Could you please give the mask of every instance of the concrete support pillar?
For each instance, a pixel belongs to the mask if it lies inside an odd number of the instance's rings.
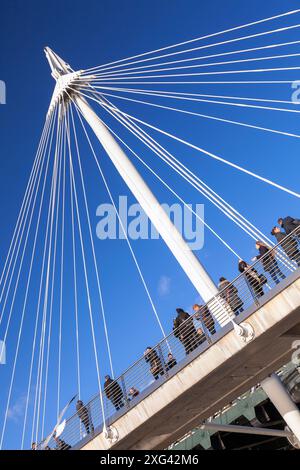
[[[299,442],[300,444],[300,414],[299,410],[296,405],[293,401],[279,378],[276,374],[272,374],[272,375],[261,382],[261,386],[271,401],[282,416],[289,428],[293,433]]]

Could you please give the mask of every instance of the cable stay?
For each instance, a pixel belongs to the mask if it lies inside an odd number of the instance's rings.
[[[182,66],[153,69],[147,73],[166,72],[176,70],[182,70],[199,68],[203,67],[224,66],[231,64],[235,64],[246,63],[250,62],[272,60],[279,59],[283,59],[299,57],[300,53],[295,53],[291,54],[287,54],[254,58],[241,59],[237,60],[225,61],[208,63],[191,65],[186,66]],[[107,75],[97,77],[99,80],[103,78],[106,80],[118,78],[125,78],[132,75],[137,75],[145,73],[147,71],[143,70],[141,71],[124,71]],[[278,68],[276,69],[262,69],[242,71],[221,71],[220,73],[241,73],[248,72],[246,73],[266,71],[283,70],[290,70],[293,68]],[[175,75],[161,74],[159,76],[164,78],[165,76],[169,77]],[[191,76],[197,74],[182,74],[182,76]],[[141,78],[149,78],[147,75]],[[212,72],[216,74],[218,72]],[[138,78],[137,76],[132,78]]]
[[[148,138],[144,139],[140,137],[141,133],[137,134],[133,132],[140,139],[152,150],[169,165],[168,158],[165,161],[164,157],[167,153],[177,164],[177,168],[171,165],[171,167],[206,197],[222,211],[226,215],[255,240],[259,239],[265,240],[267,244],[273,245],[273,242],[260,231],[244,217],[216,193],[204,183],[200,179],[184,166],[143,130],[134,123],[135,128],[143,132]],[[124,125],[124,119],[120,119],[120,115],[113,115],[120,122],[129,130],[132,132],[132,127],[128,126],[128,121]],[[186,177],[187,173],[185,174],[178,170],[178,164],[183,166],[185,170],[193,176],[190,179]],[[148,145],[149,139],[156,144],[156,149]],[[163,156],[157,152],[157,146],[165,152]],[[201,182],[202,186],[195,185],[195,181]],[[111,107],[116,110],[118,109],[106,100]],[[215,202],[219,200],[214,197],[217,196],[221,202],[221,204]],[[103,105],[103,98],[99,104]],[[107,109],[111,115],[113,113]],[[235,251],[228,246],[231,251]],[[207,190],[208,187],[209,193]],[[285,258],[284,261],[286,263]]]
[[[89,137],[82,119],[81,118],[75,102],[76,110],[80,121],[89,144],[97,166],[102,179],[114,209],[127,243],[140,277],[155,316],[164,338],[167,336],[163,327],[153,300],[146,282],[139,264],[133,249],[122,220],[118,211],[113,197],[106,178],[105,177],[96,154]]]
[[[193,58],[180,59],[171,61],[163,62],[156,64],[144,65],[136,67],[123,68],[115,71],[115,73],[138,70],[144,70],[160,66],[179,64],[190,62],[193,62],[197,60],[201,60],[227,56],[231,55],[249,53],[247,52],[261,51],[261,50],[277,48],[300,44],[300,41],[287,41],[289,42],[277,43],[273,43],[258,47],[242,49],[203,56],[200,56]],[[111,71],[93,74],[94,77],[104,77],[111,74]]]
[[[10,405],[11,396],[14,382],[15,378],[16,367],[19,353],[19,349],[23,331],[24,322],[27,306],[28,297],[32,274],[33,265],[36,252],[36,247],[38,235],[40,227],[40,223],[44,198],[49,166],[49,153],[48,155],[45,172],[41,197],[40,201],[36,227],[32,252],[27,283],[26,287],[25,294],[24,302],[22,311],[20,324],[17,342],[13,365],[12,372],[8,394],[4,420],[1,434],[0,449],[2,447]]]
[[[103,90],[116,91],[130,93],[135,93],[142,92],[140,93],[156,96],[166,96],[170,95],[170,97],[176,96],[185,97],[197,97],[212,98],[225,99],[245,101],[250,101],[272,103],[278,103],[296,105],[293,101],[287,100],[278,100],[262,98],[257,98],[234,96],[223,95],[205,94],[198,93],[178,92],[166,91],[158,90],[136,89],[125,88],[123,87],[118,88],[114,87],[92,86],[92,90]],[[87,90],[90,88],[86,86],[82,86],[82,90]]]
[[[98,269],[93,238],[92,234],[92,230],[90,217],[84,180],[81,162],[80,152],[79,148],[77,135],[74,120],[73,112],[70,106],[71,117],[74,139],[75,139],[76,151],[80,173],[81,182],[84,198],[86,212],[88,223],[89,233],[92,250],[93,256],[94,265],[96,276],[101,309],[104,328],[107,347],[110,365],[112,375],[114,378],[114,371],[113,367],[111,350],[108,333],[106,317],[103,298],[102,288],[101,288],[99,271]]]
[[[145,122],[133,116],[118,110],[118,113],[152,129],[167,136],[188,146],[214,159],[232,167],[257,179],[299,198],[300,194],[287,188],[272,181],[253,172],[220,157],[210,152],[203,149],[184,140]],[[146,102],[142,102],[142,104],[148,104],[156,107],[163,108],[171,110],[177,110],[177,109],[154,104]],[[133,100],[129,98],[116,96],[119,98],[137,102],[139,100]],[[84,96],[98,102],[96,99],[91,96],[84,94]],[[115,109],[117,109],[107,105],[102,102],[103,106],[106,106]],[[189,113],[188,111],[178,110],[181,112]],[[110,94],[104,94],[110,96]],[[116,97],[115,95],[112,96]]]
[[[39,148],[37,156],[38,156],[37,166],[35,168],[34,176],[30,186],[29,185],[28,197],[25,202],[24,209],[21,216],[14,243],[10,254],[10,260],[7,267],[0,297],[0,303],[2,302],[7,282],[9,278],[10,278],[0,316],[0,324],[1,324],[3,317],[16,266],[23,241],[25,231],[30,214],[33,214],[33,206],[32,202],[37,191],[43,168],[42,154],[44,152],[46,140],[48,136],[45,134],[42,142]],[[47,133],[49,132],[49,128],[47,125]],[[3,276],[5,271],[3,269]]]
[[[300,110],[291,109],[285,108],[280,108],[267,106],[263,106],[250,104],[229,102],[228,101],[210,100],[198,98],[191,98],[184,96],[178,96],[174,94],[170,94],[157,92],[139,91],[132,91],[124,90],[119,88],[114,90],[119,91],[145,95],[153,97],[160,97],[187,101],[207,103],[223,105],[245,108],[254,109],[259,109],[271,111],[276,111],[296,113],[300,113]],[[120,95],[107,94],[105,91],[101,93],[105,96],[109,96],[117,98],[121,98]],[[144,104],[148,104],[147,102],[135,100],[137,103]],[[284,102],[297,106],[297,103],[289,102]],[[102,89],[102,87],[97,87],[96,85],[95,89]],[[277,101],[275,100],[268,100],[271,102]],[[84,91],[87,88],[83,88]]]
[[[140,54],[108,63],[97,67],[93,67],[86,70],[89,73],[93,72],[94,73],[98,70],[104,70],[109,68],[111,69],[119,66],[114,64],[119,64],[129,60],[131,61],[130,64],[138,63],[139,61],[132,62],[132,60],[137,58],[142,57],[160,52],[177,47],[179,47],[199,41],[211,38],[219,35],[228,33],[246,28],[251,26],[255,26],[259,24],[267,22],[287,16],[296,14],[300,12],[299,8],[298,10],[292,10],[288,12],[278,15],[266,18],[260,20],[224,30],[214,33],[195,38],[191,40],[185,41],[172,45],[164,47]],[[292,26],[290,27],[282,28],[275,30],[257,34],[251,35],[247,37],[234,39],[213,44],[206,46],[202,46],[202,48],[213,47],[217,45],[224,44],[237,41],[255,37],[262,35],[269,34],[275,32],[284,31],[294,27]],[[143,62],[160,58],[172,55],[189,52],[198,48],[195,48],[154,57],[143,60],[141,61]],[[113,67],[111,66],[116,65]]]

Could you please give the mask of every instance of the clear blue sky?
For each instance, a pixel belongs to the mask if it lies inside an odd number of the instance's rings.
[[[274,0],[244,2],[236,0],[205,2],[194,0],[131,0],[125,1],[91,0],[87,3],[71,0],[47,0],[41,1],[3,0],[1,4],[0,55],[0,78],[7,84],[7,105],[0,107],[0,240],[0,267],[4,262],[30,171],[54,84],[43,51],[44,46],[50,46],[75,68],[87,68],[273,15],[299,7],[299,2]],[[193,142],[212,152],[270,178],[299,192],[299,140],[197,118],[192,118],[118,101],[124,110]],[[96,242],[97,259],[100,268],[115,370],[118,375],[141,355],[145,347],[158,341],[161,336],[125,241]],[[160,139],[164,145],[268,235],[280,215],[300,215],[299,201],[292,197],[165,139]],[[170,332],[176,307],[190,308],[197,297],[195,290],[161,241],[137,241],[134,246],[165,329]],[[32,340],[38,277],[31,287],[31,298],[26,316],[22,346],[11,403],[12,407],[5,440],[5,448],[19,447]],[[205,203],[205,219],[249,261],[255,254],[254,242],[184,183],[154,161],[153,165],[189,203]],[[203,104],[197,109],[201,112],[273,128],[299,133],[299,119],[297,115],[253,110],[240,110]],[[63,405],[76,391],[74,320],[73,305],[67,294],[64,312],[62,382],[61,400]],[[207,231],[204,248],[197,254],[215,281],[222,275],[233,279],[237,274],[237,260],[214,238]],[[83,390],[82,397],[85,401],[97,391],[97,383],[88,328],[86,306],[82,300],[82,358]],[[6,367],[0,366],[0,433],[2,424],[18,331],[22,294],[14,312],[7,345],[8,363]],[[198,92],[290,100],[291,95],[290,85],[244,89],[241,85],[210,88],[198,88]],[[108,202],[108,198],[96,175],[91,156],[86,154],[85,169],[89,182],[88,194],[94,230],[97,222],[96,209],[101,202]],[[47,406],[46,423],[47,430],[55,423],[57,338],[54,331],[49,377],[49,402]],[[129,193],[99,147],[98,151],[115,197]],[[142,173],[161,201],[170,203],[175,200],[141,167]],[[270,38],[270,42],[299,40],[300,34],[297,29],[278,38]],[[107,355],[101,342],[99,350],[102,375],[108,371]],[[300,22],[298,16],[273,22],[274,27]],[[300,80],[300,73],[291,71],[280,74],[280,79]],[[169,288],[163,295],[159,287],[162,276],[171,280]],[[127,142],[141,152],[142,147],[124,132]],[[248,48],[268,43],[264,40],[246,43]],[[270,23],[250,31],[257,32],[269,29]],[[289,66],[299,66],[299,57],[289,61]],[[300,52],[296,45],[290,52]],[[268,74],[269,79],[276,79],[276,75]],[[24,291],[26,272],[22,286]],[[0,339],[4,334],[1,326]]]

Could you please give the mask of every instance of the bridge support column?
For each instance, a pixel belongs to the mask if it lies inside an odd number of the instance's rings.
[[[195,255],[192,251],[157,200],[139,173],[129,159],[123,150],[98,116],[92,109],[85,99],[78,94],[74,94],[74,100],[92,129],[112,161],[117,170],[163,239],[205,302],[209,301],[212,297],[218,293],[218,289]]]
[[[74,94],[73,97],[82,114],[94,132],[119,173],[169,248],[204,301],[207,302],[218,294],[218,289],[200,262],[169,218],[152,192],[118,143],[99,117],[93,110],[87,101],[79,94]],[[254,331],[251,325],[245,322],[239,325],[235,321],[232,317],[232,312],[228,313],[228,305],[221,306],[222,308],[216,312],[212,312],[222,326],[231,321],[238,336],[247,342],[252,340],[254,336]]]
[[[68,102],[70,97],[69,92],[86,120],[94,132],[119,173],[171,251],[202,298],[205,303],[218,295],[218,289],[198,259],[183,238],[155,197],[141,176],[116,140],[79,91],[67,92],[68,87],[77,79],[81,72],[74,72],[69,65],[50,49],[46,46],[45,51],[54,78],[57,82],[51,102],[50,107],[60,100],[64,100]],[[232,312],[228,312],[228,307],[224,306],[219,312],[212,312],[222,326],[231,321],[234,326],[236,333],[246,341],[252,340],[254,336],[253,328],[246,323],[238,325],[232,317]]]
[[[300,444],[300,414],[299,410],[296,405],[291,398],[288,392],[285,388],[280,379],[276,374],[272,374],[272,375],[261,382],[261,385],[266,394],[282,416],[290,429],[298,441],[297,448]]]

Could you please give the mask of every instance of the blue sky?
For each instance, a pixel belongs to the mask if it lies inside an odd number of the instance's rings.
[[[196,0],[108,1],[90,0],[87,5],[75,0],[29,1],[3,0],[1,5],[0,54],[0,79],[7,84],[7,104],[0,107],[0,237],[0,266],[3,265],[30,171],[54,84],[43,50],[47,44],[75,68],[87,68],[242,24],[297,8],[298,2],[273,0],[244,2],[234,0],[209,2],[200,2]],[[299,140],[167,111],[160,111],[128,102],[114,101],[125,111],[186,139],[214,153],[263,175],[299,192]],[[125,241],[95,241],[97,259],[100,270],[115,372],[119,374],[140,356],[147,345],[157,343],[161,335]],[[268,235],[280,215],[299,215],[299,204],[297,199],[207,158],[165,138],[152,135]],[[195,290],[161,241],[135,241],[133,245],[164,327],[170,332],[176,307],[189,308],[198,296]],[[164,167],[128,134],[115,124],[115,130],[147,160],[178,192],[189,203],[205,203],[205,218],[245,259],[250,260],[255,254],[254,242],[179,178]],[[37,272],[32,285],[22,342],[5,441],[5,448],[19,447],[32,341],[36,295],[39,278]],[[251,123],[266,127],[299,133],[298,115],[276,112],[235,109],[204,104],[196,106],[199,112]],[[73,303],[69,293],[71,281],[65,277],[66,298],[64,307],[61,403],[65,403],[76,390],[76,381]],[[204,248],[197,254],[215,281],[222,275],[233,279],[237,274],[237,261],[216,239],[206,232]],[[83,401],[98,391],[88,326],[86,301],[82,290],[81,309],[82,325],[81,329]],[[0,426],[1,430],[20,319],[20,312],[26,277],[25,269],[7,343],[8,365],[0,368]],[[210,85],[202,92],[290,100],[292,90],[289,85],[246,87],[242,85],[216,87]],[[80,135],[94,233],[97,223],[96,210],[99,204],[109,201],[86,145]],[[46,415],[46,428],[50,428],[55,421],[57,366],[57,323],[58,305],[56,300],[53,339],[49,377],[49,402]],[[97,143],[93,140],[114,196],[128,195],[130,203],[135,201]],[[139,164],[139,169],[161,202],[173,203],[175,199]],[[294,18],[282,19],[250,30],[256,32],[300,22],[298,15]],[[102,375],[109,370],[99,317],[99,353]],[[273,38],[268,42],[299,40],[299,29]],[[297,80],[300,76],[296,71],[280,73],[279,79]],[[268,43],[264,40],[247,41],[247,48]],[[290,66],[299,66],[299,57],[288,61]],[[300,47],[296,46],[281,53],[300,52]],[[83,280],[82,267],[79,261],[79,280]],[[94,297],[95,316],[100,303]],[[66,260],[71,262],[69,246],[66,250]],[[30,425],[26,445],[31,442]],[[269,79],[278,79],[275,75],[269,74]],[[1,325],[0,340],[4,332]],[[94,282],[92,292],[96,296]]]

